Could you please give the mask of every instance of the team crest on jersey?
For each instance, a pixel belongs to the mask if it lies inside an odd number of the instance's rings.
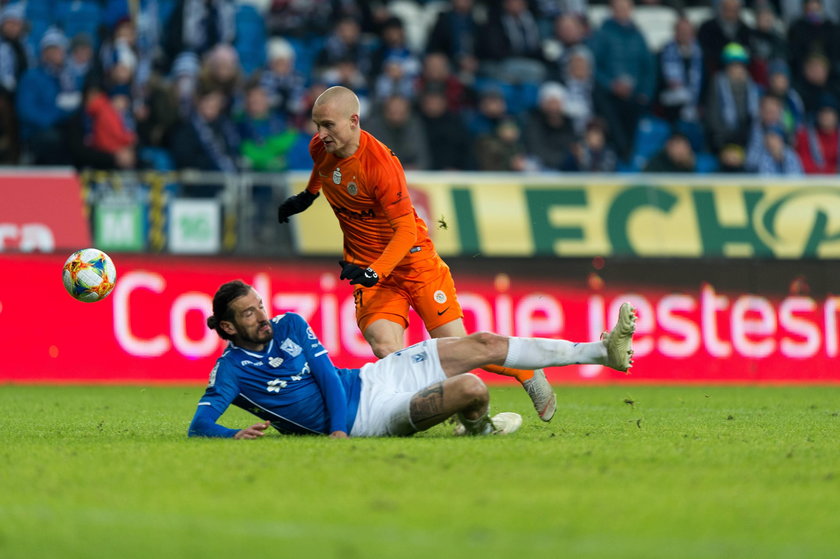
[[[340,168],[336,168],[333,173],[332,179],[335,185],[336,184],[340,184],[342,179],[342,175],[340,171]]]
[[[281,349],[289,354],[293,357],[298,356],[302,352],[302,348],[297,344],[287,337],[280,346]]]
[[[356,196],[358,193],[358,187],[356,183],[354,182],[350,182],[347,187],[347,192],[352,196]]]
[[[273,368],[277,368],[277,367],[281,366],[284,361],[284,359],[280,357],[270,357],[268,361],[269,361],[269,365]]]
[[[433,297],[436,302],[440,304],[442,304],[446,302],[447,301],[447,297],[445,293],[441,290],[437,290],[434,294]]]

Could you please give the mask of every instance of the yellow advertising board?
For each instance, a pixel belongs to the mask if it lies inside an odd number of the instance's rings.
[[[669,176],[637,175],[549,175],[457,173],[408,173],[409,189],[417,211],[426,222],[441,255],[525,256],[546,255],[577,257],[606,256],[667,257],[751,257],[788,259],[811,258],[833,259],[840,257],[840,178],[768,179],[757,177],[699,175]],[[329,205],[320,197],[308,211],[294,218],[298,252],[313,255],[336,255],[341,253],[341,233]],[[309,175],[295,174],[290,182],[293,193],[302,189]]]

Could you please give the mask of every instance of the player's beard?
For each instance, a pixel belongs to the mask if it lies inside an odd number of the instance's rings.
[[[270,341],[273,335],[273,330],[269,321],[265,321],[258,324],[252,334],[237,326],[237,332],[240,339],[251,344],[257,345],[264,344]]]

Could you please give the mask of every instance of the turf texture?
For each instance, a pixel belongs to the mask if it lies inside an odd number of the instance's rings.
[[[186,439],[185,432],[202,387],[60,387],[0,385],[0,554],[1,558],[176,557],[320,557],[331,558],[406,557],[686,558],[759,557],[840,557],[840,387],[666,387],[644,386],[557,387],[559,413],[549,425],[539,421],[521,389],[492,387],[493,409],[517,411],[526,418],[521,431],[509,437],[455,438],[442,426],[410,438],[333,440],[319,437],[284,437],[274,434],[255,441]],[[226,426],[243,427],[256,421],[240,410],[229,410],[221,420]]]

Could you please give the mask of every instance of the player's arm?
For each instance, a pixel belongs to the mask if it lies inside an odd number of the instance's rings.
[[[264,436],[266,430],[270,425],[269,421],[258,423],[243,429],[230,429],[218,424],[217,421],[222,414],[209,406],[199,405],[194,416],[189,428],[188,437],[232,438],[237,439],[253,439]]]
[[[329,418],[329,426],[330,436],[334,438],[347,438],[347,397],[346,392],[334,365],[328,355],[327,351],[320,342],[312,330],[302,317],[289,314],[297,321],[296,328],[313,377],[318,385],[324,400]]]
[[[198,405],[188,430],[188,437],[200,437],[250,439],[262,436],[269,425],[268,422],[259,423],[243,429],[231,429],[217,423],[218,419],[230,405],[238,393],[239,389],[235,374],[227,368],[223,362],[219,361],[213,369],[207,388]]]
[[[382,277],[388,277],[392,271],[414,246],[417,238],[417,231],[414,208],[411,202],[406,183],[405,173],[397,157],[392,155],[381,161],[373,174],[375,178],[375,194],[381,205],[385,216],[394,232],[390,240],[381,254],[370,266]]]
[[[314,201],[320,194],[321,186],[317,174],[317,163],[323,156],[324,150],[322,142],[317,141],[317,135],[312,138],[309,145],[310,154],[315,163],[306,187],[303,191],[286,199],[278,208],[278,221],[281,223],[287,223],[290,216],[303,212],[311,206]]]

